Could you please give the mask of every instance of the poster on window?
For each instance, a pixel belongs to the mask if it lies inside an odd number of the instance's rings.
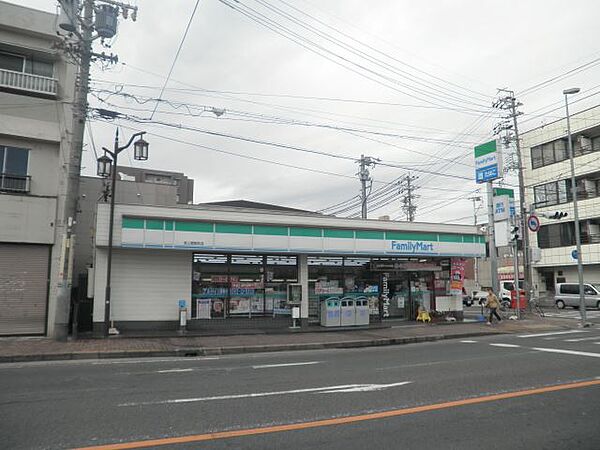
[[[464,258],[451,258],[451,274],[450,291],[451,295],[462,295],[464,282],[465,264],[466,262]]]
[[[211,299],[196,299],[196,317],[199,319],[211,319]]]

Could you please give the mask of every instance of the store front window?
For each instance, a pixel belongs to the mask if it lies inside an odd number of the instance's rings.
[[[193,262],[192,297],[192,317],[198,319],[226,318],[243,317],[247,318],[258,317],[274,317],[278,315],[290,315],[290,310],[287,304],[287,286],[298,282],[297,258],[292,256],[233,255],[195,254]]]
[[[205,319],[216,318],[223,318],[225,315],[225,310],[229,292],[228,258],[224,255],[218,255],[196,254],[193,260],[192,285],[192,317]]]
[[[329,257],[308,257],[309,283],[309,316],[313,322],[320,319],[320,303],[330,297],[349,297],[353,298],[366,297],[369,302],[371,321],[379,319],[396,318],[414,319],[419,306],[430,310],[435,309],[435,296],[448,296],[449,282],[449,260],[406,258]]]

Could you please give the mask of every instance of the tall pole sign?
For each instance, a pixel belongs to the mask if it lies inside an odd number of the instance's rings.
[[[475,179],[478,184],[487,183],[488,219],[488,237],[491,273],[492,288],[497,294],[499,289],[498,276],[498,267],[496,246],[495,242],[493,188],[492,181],[501,178],[503,173],[503,168],[500,150],[501,146],[498,140],[493,140],[486,143],[479,145],[474,148],[475,169]]]
[[[479,145],[474,148],[475,164],[475,177],[477,183],[481,183],[490,182],[497,179],[502,178],[502,159],[499,141],[493,140],[486,143]]]

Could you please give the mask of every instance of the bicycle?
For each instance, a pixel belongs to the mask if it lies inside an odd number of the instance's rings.
[[[532,296],[531,297],[530,303],[532,311],[542,318],[546,317],[544,312],[538,301],[540,299],[539,298]]]

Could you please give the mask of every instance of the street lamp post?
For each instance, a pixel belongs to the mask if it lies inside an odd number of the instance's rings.
[[[116,178],[118,155],[130,146],[135,138],[140,137],[134,144],[134,158],[137,160],[148,160],[148,143],[142,137],[146,132],[139,132],[132,135],[127,144],[123,146],[119,146],[119,132],[117,127],[115,138],[113,152],[104,147],[103,148],[106,154],[97,159],[97,174],[102,177],[107,177],[110,175],[112,179],[111,186],[111,195],[109,224],[108,251],[105,294],[104,327],[104,336],[111,334],[118,334],[118,331],[110,325],[111,289],[112,255],[113,245],[114,217],[114,212],[116,193]],[[112,159],[105,155],[110,155]]]
[[[568,103],[568,95],[577,93],[581,90],[578,88],[571,88],[563,91],[565,102],[567,126],[569,156],[570,160],[572,192],[574,215],[574,221],[576,245],[579,292],[580,304],[581,326],[586,328],[587,324],[585,298],[582,259],[580,231],[577,197],[577,189],[574,164],[574,154],[571,134],[569,108]]]

